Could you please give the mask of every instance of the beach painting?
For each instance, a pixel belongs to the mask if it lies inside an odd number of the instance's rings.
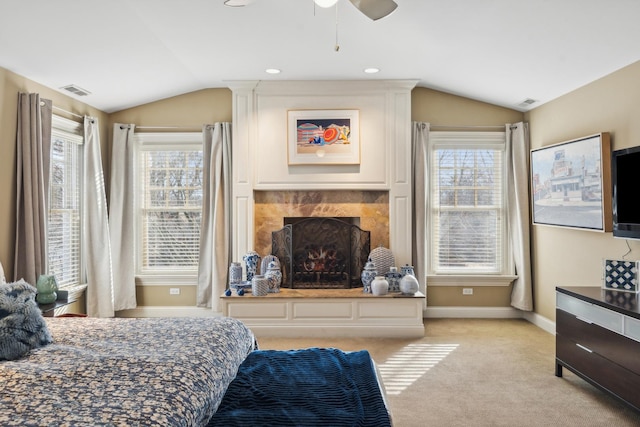
[[[360,163],[359,122],[359,110],[289,110],[288,115],[288,165],[321,164],[347,165]]]

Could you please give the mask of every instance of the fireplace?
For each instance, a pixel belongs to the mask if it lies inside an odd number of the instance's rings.
[[[324,217],[288,219],[282,229],[272,232],[272,252],[280,261],[283,275],[282,286],[297,289],[347,289],[362,286],[360,276],[370,251],[370,232],[363,230],[357,225],[342,218]]]

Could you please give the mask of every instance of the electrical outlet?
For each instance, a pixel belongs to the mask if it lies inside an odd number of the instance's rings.
[[[473,288],[463,288],[462,293],[464,295],[473,295]]]
[[[179,295],[180,293],[180,288],[170,288],[169,290],[169,294],[172,295]]]

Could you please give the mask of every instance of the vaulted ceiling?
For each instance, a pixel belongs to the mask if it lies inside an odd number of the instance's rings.
[[[414,79],[426,87],[522,111],[534,108],[632,63],[640,60],[640,1],[631,0],[396,0],[398,8],[390,15],[374,22],[362,14],[348,0],[338,0],[337,6],[326,9],[315,7],[313,0],[255,0],[244,7],[227,7],[222,0],[0,0],[0,66],[37,82],[67,94],[61,87],[72,84],[91,92],[86,96],[69,95],[103,111],[110,112],[200,89],[226,87],[229,80],[297,80]],[[370,66],[381,69],[377,74],[366,74],[362,71]],[[264,72],[268,67],[282,70],[277,76]],[[528,99],[536,101],[528,105],[521,103]]]

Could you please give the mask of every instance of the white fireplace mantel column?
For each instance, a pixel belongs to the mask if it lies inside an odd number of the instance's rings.
[[[412,220],[411,216],[412,194],[411,175],[411,91],[417,82],[407,80],[389,81],[364,80],[360,81],[239,81],[226,82],[233,93],[232,156],[233,181],[232,186],[233,213],[232,211],[232,260],[240,261],[245,253],[254,249],[254,190],[333,190],[338,189],[385,190],[389,192],[389,241],[398,265],[411,264]],[[287,161],[287,111],[293,109],[359,109],[361,162],[357,165],[336,165],[288,166]]]

